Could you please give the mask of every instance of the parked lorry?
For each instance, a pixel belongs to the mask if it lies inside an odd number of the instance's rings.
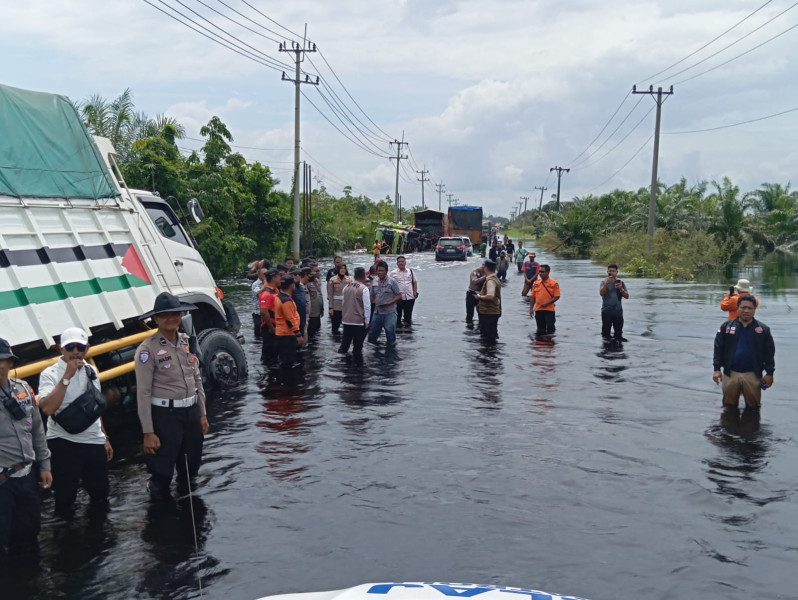
[[[151,309],[156,296],[165,290],[199,307],[182,321],[199,357],[204,379],[211,384],[230,382],[247,375],[247,363],[237,335],[241,324],[234,308],[215,283],[192,238],[168,202],[151,192],[129,189],[117,165],[115,150],[108,139],[90,136],[67,97],[0,86],[0,337],[7,338],[20,360],[11,376],[27,378],[36,386],[38,373],[58,359],[58,336],[67,326],[79,326],[90,334],[89,358],[99,369],[104,392],[110,400],[135,397],[134,352],[139,343],[154,332],[153,325],[139,316]],[[187,202],[188,212],[197,223],[204,216],[197,200]]]
[[[449,206],[447,220],[445,226],[446,236],[453,237],[461,236],[468,237],[473,244],[481,244],[482,240],[482,224],[483,212],[482,207],[476,206]]]

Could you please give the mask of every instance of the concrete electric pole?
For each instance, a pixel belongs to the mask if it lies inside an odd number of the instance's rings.
[[[446,194],[446,195],[448,199],[448,204],[451,208],[453,200],[452,199],[454,195],[455,194],[448,193],[450,194]]]
[[[535,188],[533,189],[540,190],[541,193],[539,207],[539,212],[543,211],[542,210],[542,205],[543,195],[544,191],[548,189],[549,188],[535,186]]]
[[[570,168],[564,168],[557,166],[551,168],[550,171],[557,171],[557,175],[558,179],[557,188],[556,209],[558,213],[560,210],[560,185],[561,177],[563,172],[570,172]]]
[[[436,190],[439,196],[439,212],[443,211],[442,210],[442,206],[441,199],[442,194],[445,190],[445,187],[442,181],[440,184],[436,184]]]
[[[424,168],[420,171],[417,171],[417,173],[421,174],[421,178],[417,180],[421,182],[422,194],[422,209],[426,209],[424,197],[424,186],[425,182],[431,181],[425,177],[425,175],[430,172]]]
[[[395,195],[394,200],[395,204],[394,211],[394,221],[398,223],[400,218],[399,209],[399,178],[400,160],[409,158],[405,155],[401,155],[401,150],[403,145],[408,145],[408,143],[404,141],[404,131],[402,141],[396,140],[390,143],[392,147],[395,143],[397,147],[397,153],[396,157],[391,157],[391,160],[396,160],[396,174]]]
[[[524,212],[528,211],[527,210],[527,205],[529,198],[528,196],[521,196],[520,199],[524,201]]]
[[[654,143],[652,173],[650,199],[648,220],[647,237],[647,249],[652,250],[656,210],[657,186],[658,159],[661,116],[661,107],[665,100],[663,96],[669,96],[673,94],[673,85],[668,92],[663,92],[662,88],[658,86],[656,96],[652,85],[648,91],[637,91],[634,85],[632,94],[646,94],[651,96],[657,104]]]
[[[312,82],[307,74],[304,80],[300,80],[300,64],[304,59],[304,52],[316,52],[316,44],[309,44],[306,49],[305,43],[301,44],[292,41],[290,49],[284,42],[279,44],[279,52],[293,52],[295,60],[295,79],[287,78],[286,72],[282,72],[282,80],[291,82],[295,84],[295,136],[294,159],[294,191],[293,214],[293,230],[292,253],[296,261],[300,258],[300,208],[299,175],[300,153],[300,84],[304,83],[315,85],[319,85],[319,78]]]

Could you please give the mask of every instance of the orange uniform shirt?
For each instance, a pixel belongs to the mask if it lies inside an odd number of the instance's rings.
[[[276,326],[275,336],[293,336],[300,331],[299,327],[300,319],[296,306],[292,299],[286,294],[281,292],[274,297],[274,302]]]
[[[738,317],[738,311],[737,306],[740,295],[747,295],[745,294],[738,294],[732,295],[726,294],[720,304],[720,310],[729,312],[728,320],[732,320]],[[758,297],[754,296],[758,308],[759,301]]]
[[[546,306],[541,306],[542,303],[548,301],[553,297],[560,298],[560,290],[558,282],[554,279],[550,277],[544,282],[541,278],[534,281],[530,295],[535,299],[535,303],[534,307],[535,311],[555,311],[555,304],[553,303]]]

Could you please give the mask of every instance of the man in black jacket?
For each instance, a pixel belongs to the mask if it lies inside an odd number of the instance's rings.
[[[744,295],[738,299],[738,317],[723,323],[717,332],[714,343],[713,364],[714,369],[713,378],[716,384],[723,383],[723,405],[737,407],[741,392],[748,407],[759,408],[761,401],[761,390],[772,386],[773,382],[775,346],[769,327],[755,319],[756,301],[751,295]]]

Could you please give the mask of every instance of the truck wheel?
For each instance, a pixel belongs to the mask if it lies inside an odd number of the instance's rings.
[[[223,329],[214,328],[205,330],[199,333],[198,342],[200,349],[203,380],[212,386],[219,384],[225,385],[236,382],[247,375],[247,362],[243,350],[235,337],[230,332]]]

